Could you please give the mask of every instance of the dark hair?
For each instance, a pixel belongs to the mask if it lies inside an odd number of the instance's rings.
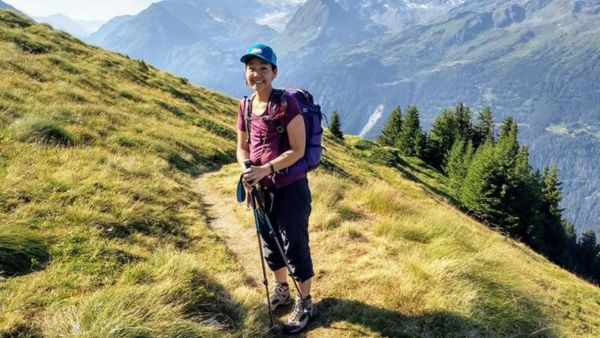
[[[277,70],[277,66],[271,63],[267,62],[259,57],[253,56],[251,57],[250,57],[246,60],[245,65],[247,67],[249,62],[253,59],[258,59],[267,64],[271,65],[272,71],[276,71]]]

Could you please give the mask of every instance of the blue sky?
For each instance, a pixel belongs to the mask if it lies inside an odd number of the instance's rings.
[[[57,13],[61,13],[74,19],[83,20],[99,20],[106,21],[111,18],[119,15],[130,14],[136,14],[148,7],[151,3],[161,1],[159,0],[1,0],[4,2],[32,16],[47,16]]]

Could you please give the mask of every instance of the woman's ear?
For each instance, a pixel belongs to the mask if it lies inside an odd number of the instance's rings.
[[[276,68],[273,70],[274,76],[273,74],[273,79],[275,79],[277,75],[278,68]]]

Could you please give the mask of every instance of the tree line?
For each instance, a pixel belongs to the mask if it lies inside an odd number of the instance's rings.
[[[418,157],[426,163],[447,176],[451,195],[459,207],[489,226],[514,239],[524,242],[553,262],[595,283],[600,285],[600,245],[593,230],[586,230],[578,239],[573,224],[565,219],[560,204],[562,197],[561,184],[555,164],[535,172],[529,162],[528,145],[520,145],[518,141],[518,126],[512,117],[508,117],[496,128],[491,109],[487,107],[478,113],[474,120],[472,110],[460,102],[454,109],[445,109],[435,119],[429,132],[423,131],[420,125],[419,111],[415,105],[409,106],[404,115],[399,105],[391,112],[377,140],[380,145],[396,148],[402,155]],[[339,130],[339,120],[334,127]]]

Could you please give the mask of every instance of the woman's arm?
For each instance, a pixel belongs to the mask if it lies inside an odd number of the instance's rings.
[[[289,123],[286,128],[290,146],[290,149],[271,161],[275,171],[278,171],[287,168],[303,157],[305,152],[306,138],[306,134],[304,122],[302,115],[296,115]]]
[[[250,157],[249,147],[247,141],[247,133],[238,129],[237,136],[237,144],[236,155],[238,163],[242,166],[242,170],[245,170],[244,161],[249,159]]]

